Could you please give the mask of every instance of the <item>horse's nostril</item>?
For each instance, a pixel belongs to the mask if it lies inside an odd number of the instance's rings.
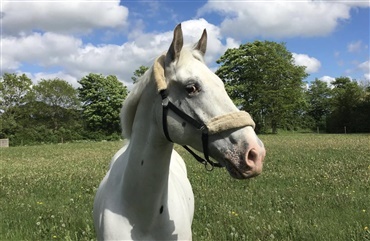
[[[246,155],[246,164],[249,170],[248,171],[250,176],[248,177],[253,177],[258,175],[262,172],[264,155],[263,150],[259,150],[259,148],[251,148]]]
[[[247,158],[248,158],[247,163],[248,165],[253,164],[255,164],[257,161],[259,157],[258,152],[254,149],[250,149],[252,150],[249,150]]]

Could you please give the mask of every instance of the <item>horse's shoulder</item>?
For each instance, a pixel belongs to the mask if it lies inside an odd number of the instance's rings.
[[[171,171],[181,175],[181,174],[185,174],[186,177],[187,175],[187,169],[185,163],[183,159],[178,153],[176,150],[173,150],[172,152],[170,165],[170,169]]]
[[[117,160],[117,159],[121,158],[123,154],[126,150],[128,146],[129,142],[128,144],[128,140],[123,147],[119,150],[116,153],[111,160],[109,167],[110,170],[111,168]]]

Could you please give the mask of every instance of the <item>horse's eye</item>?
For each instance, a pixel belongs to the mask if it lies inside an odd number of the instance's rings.
[[[187,93],[191,95],[194,94],[195,94],[200,91],[200,89],[199,85],[195,84],[189,84],[191,85],[187,85],[185,88]]]

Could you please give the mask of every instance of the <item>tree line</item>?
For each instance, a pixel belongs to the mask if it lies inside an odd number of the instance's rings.
[[[329,85],[325,82],[316,79],[308,85],[304,81],[308,76],[305,72],[305,67],[295,65],[292,53],[287,50],[284,43],[279,43],[267,41],[256,41],[252,43],[242,44],[239,48],[229,49],[216,62],[221,65],[215,73],[225,82],[226,90],[239,108],[250,112],[254,119],[259,133],[277,133],[279,129],[292,130],[302,129],[332,133],[349,133],[370,132],[370,87],[368,83],[361,85],[356,80],[352,80],[348,77],[338,77]]]
[[[308,85],[304,81],[308,76],[305,72],[305,67],[295,65],[292,54],[286,49],[285,44],[267,41],[255,41],[251,43],[242,44],[239,48],[228,49],[217,61],[219,65],[216,74],[224,81],[226,90],[236,105],[242,110],[246,110],[251,114],[257,125],[257,133],[276,133],[280,130],[305,130],[332,133],[349,133],[370,132],[370,85],[361,84],[347,77],[338,77],[329,85],[317,78]],[[23,145],[43,142],[52,143],[79,140],[111,140],[120,138],[121,133],[119,119],[120,108],[128,93],[127,87],[113,75],[106,76],[91,73],[79,80],[80,87],[75,88],[65,80],[59,79],[44,79],[35,84],[24,74],[4,73],[0,81],[0,138],[9,138],[11,145]],[[141,66],[133,72],[132,82],[136,83],[149,67]]]
[[[58,78],[52,79],[44,79],[34,85],[32,82],[25,74],[5,73],[2,77],[0,84],[0,138],[9,138],[11,145],[26,145],[38,143],[54,143],[79,140],[111,140],[120,138],[120,131],[119,114],[121,105],[127,94],[127,88],[113,75],[105,76],[98,74],[90,74],[79,80],[80,88],[75,88],[66,81]]]

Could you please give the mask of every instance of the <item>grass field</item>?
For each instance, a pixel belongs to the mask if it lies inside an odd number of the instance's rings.
[[[264,170],[261,176],[247,181],[233,180],[224,169],[208,172],[189,155],[178,149],[186,161],[190,180],[194,189],[196,207],[193,225],[193,240],[201,240],[321,240],[325,241],[370,240],[370,135],[329,135],[298,134],[294,135],[269,135],[261,136],[267,149]],[[92,206],[95,191],[106,171],[111,157],[121,147],[121,142],[102,142],[98,143],[78,143],[6,148],[0,149],[0,217],[1,221],[0,240],[88,240],[95,239],[92,217]]]

